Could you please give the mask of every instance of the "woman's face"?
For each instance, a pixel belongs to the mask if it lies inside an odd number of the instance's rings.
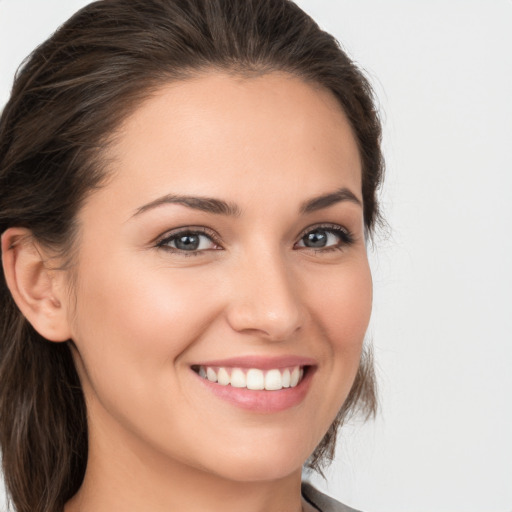
[[[298,471],[322,438],[346,398],[355,376],[371,309],[372,289],[364,239],[360,157],[352,131],[335,98],[328,92],[289,75],[276,73],[246,79],[214,73],[163,87],[127,118],[107,156],[110,181],[90,196],[79,214],[80,236],[70,324],[76,346],[75,357],[88,405],[91,455],[113,456],[124,465],[149,459],[163,467],[182,467],[238,481],[277,479]]]

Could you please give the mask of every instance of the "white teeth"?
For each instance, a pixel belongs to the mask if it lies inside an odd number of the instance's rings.
[[[265,384],[264,386],[266,390],[278,390],[283,388],[281,372],[276,369],[275,370],[271,370],[266,373],[265,378]]]
[[[256,369],[251,369],[247,371],[246,381],[247,379],[246,385],[247,389],[254,390],[263,390],[265,387],[264,375],[262,370]]]
[[[300,371],[299,367],[295,367],[291,373],[290,382],[290,387],[294,387],[298,384],[300,377]]]
[[[206,371],[207,379],[212,382],[217,382],[217,375],[215,371],[211,368],[209,367],[207,367]]]
[[[246,383],[246,377],[244,373],[241,369],[237,368],[234,368],[231,374],[231,386],[239,388],[245,388],[247,384]]]
[[[222,385],[226,385],[230,384],[230,377],[226,369],[224,368],[219,368],[218,372],[217,377],[218,384]]]
[[[285,369],[282,376],[282,385],[285,389],[286,388],[290,387],[290,371],[289,369]]]
[[[246,388],[250,390],[265,390],[272,391],[296,387],[303,377],[304,373],[304,368],[298,366],[281,369],[272,369],[265,371],[257,368],[245,369],[240,368],[218,367],[201,366],[196,370],[201,377],[224,386],[230,385],[236,388]]]

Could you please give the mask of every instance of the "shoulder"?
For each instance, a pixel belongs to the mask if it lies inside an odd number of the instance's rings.
[[[312,486],[311,484],[304,482],[302,485],[302,494],[305,500],[307,501],[321,512],[358,512],[358,511],[345,505],[322,493]]]

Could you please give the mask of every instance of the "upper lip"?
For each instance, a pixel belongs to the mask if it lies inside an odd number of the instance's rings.
[[[224,359],[204,361],[196,363],[192,366],[215,367],[252,368],[255,368],[265,370],[276,369],[299,366],[312,366],[316,365],[316,361],[311,358],[293,355],[289,355],[276,357],[260,356],[250,355],[252,356],[241,356]]]

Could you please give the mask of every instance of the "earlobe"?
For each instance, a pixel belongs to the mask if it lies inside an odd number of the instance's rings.
[[[71,336],[66,308],[66,296],[63,272],[49,268],[44,254],[29,230],[22,228],[10,228],[2,234],[1,240],[3,269],[7,285],[17,305],[24,316],[39,334],[50,341],[59,342],[68,340]]]

